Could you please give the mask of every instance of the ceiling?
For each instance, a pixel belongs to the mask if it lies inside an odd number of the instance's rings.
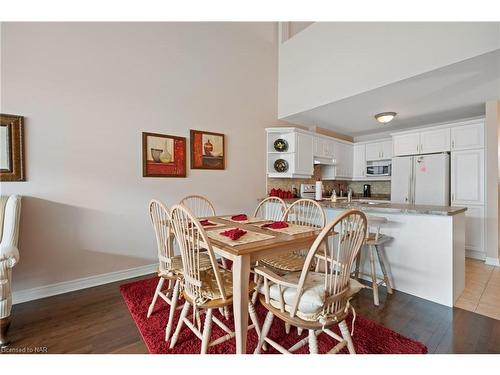
[[[443,122],[484,115],[486,101],[500,99],[500,49],[495,51],[385,86],[284,118],[285,120],[295,124],[323,127],[353,137],[380,132],[404,129],[422,125]],[[390,124],[382,125],[374,119],[374,114],[389,111],[398,112],[396,117]]]

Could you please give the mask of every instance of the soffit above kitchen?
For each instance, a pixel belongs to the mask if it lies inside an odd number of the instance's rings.
[[[484,115],[484,102],[500,98],[500,23],[326,23],[315,23],[280,45],[279,118],[289,122],[306,126],[319,126],[354,137],[368,134],[409,128],[422,125]],[[373,118],[376,113],[393,111],[398,113],[395,120],[382,126]],[[312,54],[307,59],[303,53]]]

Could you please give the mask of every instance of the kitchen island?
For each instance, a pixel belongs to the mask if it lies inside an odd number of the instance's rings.
[[[388,220],[380,232],[393,238],[386,243],[384,249],[389,269],[389,274],[393,277],[394,289],[451,307],[463,291],[465,283],[465,208],[458,207],[397,204],[356,200],[350,203],[344,202],[338,202],[334,203],[327,200],[318,202],[324,207],[328,221],[332,220],[342,212],[348,209],[359,209],[368,215],[384,217]],[[362,256],[363,272],[369,274],[369,261]],[[363,256],[368,252],[362,251]],[[376,271],[381,274],[380,268]],[[293,199],[286,202],[291,203]]]

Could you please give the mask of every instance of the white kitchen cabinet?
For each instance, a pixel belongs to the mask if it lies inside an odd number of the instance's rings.
[[[353,167],[353,147],[351,144],[340,142],[335,142],[334,147],[334,158],[336,162],[336,173],[338,179],[352,179]]]
[[[414,132],[416,133],[401,134],[393,136],[393,152],[394,156],[399,156],[414,155],[419,153],[420,147],[420,132]]]
[[[365,146],[366,149],[365,154],[366,161],[370,161],[379,160],[380,158],[380,146],[378,142],[376,143],[367,143]]]
[[[293,128],[267,128],[267,173],[269,177],[282,178],[310,178],[313,174],[313,136],[308,132]],[[288,144],[288,149],[282,153],[274,149],[274,142],[278,139],[284,139]],[[274,165],[278,159],[284,160],[288,165],[288,169],[283,172],[276,171]]]
[[[391,159],[393,155],[393,147],[392,140],[386,140],[388,141],[384,141],[380,142],[381,148],[381,158],[384,160]]]
[[[450,151],[450,128],[441,128],[443,129],[429,130],[420,132],[420,147],[419,154],[423,154],[445,152]]]
[[[452,205],[480,205],[484,204],[484,171],[485,167],[484,156],[484,150],[480,149],[471,150],[457,151],[451,153],[451,197]]]
[[[467,210],[465,213],[466,228],[465,229],[465,248],[470,251],[484,253],[485,249],[485,210],[484,206],[467,206]],[[480,254],[476,254],[476,257],[483,258]]]
[[[454,151],[479,148],[484,148],[484,121],[479,122],[466,125],[458,126],[451,128],[451,150]]]
[[[366,149],[365,144],[353,144],[353,173],[352,175],[353,179],[358,179],[365,178],[366,166],[366,160],[365,153]]]
[[[366,148],[365,155],[366,161],[374,161],[390,159],[392,158],[392,140],[383,141],[367,143],[365,146]]]
[[[327,159],[333,158],[334,152],[334,141],[324,137],[318,136],[313,136],[313,156],[320,158],[329,158]]]

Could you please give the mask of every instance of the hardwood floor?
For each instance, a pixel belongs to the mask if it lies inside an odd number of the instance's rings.
[[[12,324],[10,330],[10,337],[12,342],[8,352],[34,352],[38,351],[52,353],[147,353],[147,350],[121,296],[118,286],[126,281],[114,283],[70,293],[15,305],[12,312]],[[372,302],[372,297],[369,289],[362,290],[353,303],[358,313],[406,336],[420,341],[427,345],[429,353],[500,353],[500,321],[458,308],[453,309],[399,292],[389,295],[381,287],[380,296],[380,307],[375,307]]]

